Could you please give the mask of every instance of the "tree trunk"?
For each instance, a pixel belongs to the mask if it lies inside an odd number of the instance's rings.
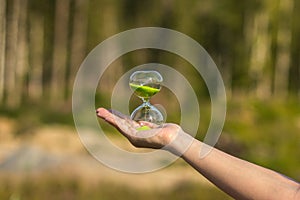
[[[103,8],[103,13],[102,11],[103,18],[105,25],[103,29],[102,28],[102,33],[105,39],[117,33],[118,33],[118,24],[119,24],[117,16],[118,14],[118,8],[113,6],[113,3],[109,2],[110,3],[106,2],[108,3]],[[107,92],[111,92],[114,86],[118,79],[123,73],[122,61],[121,59],[116,59],[110,67],[114,70],[109,70],[109,75],[108,73],[106,79],[105,84],[106,86],[101,90],[105,93]],[[117,48],[118,49],[121,48],[118,43],[113,43],[109,45],[110,49],[106,52],[108,56],[111,52],[115,52]]]
[[[271,77],[268,72],[267,67],[270,51],[270,41],[268,35],[269,16],[269,12],[267,6],[264,6],[261,11],[255,14],[252,24],[251,22],[246,23],[247,27],[245,32],[251,34],[248,36],[250,47],[250,60],[249,75],[251,79],[254,83],[254,93],[256,97],[261,98],[266,98],[270,96],[271,92]]]
[[[74,11],[73,23],[72,32],[71,50],[70,61],[69,77],[68,88],[68,92],[72,91],[73,87],[73,85],[78,68],[79,69],[80,65],[83,61],[86,53],[87,43],[87,35],[88,13],[88,1],[84,0],[75,0]]]
[[[21,3],[19,19],[18,45],[17,54],[16,69],[15,92],[15,100],[16,106],[20,106],[21,102],[22,102],[23,90],[24,83],[25,79],[25,74],[28,69],[28,54],[27,25],[27,12],[28,14],[27,0],[22,0]]]
[[[289,71],[290,63],[290,57],[291,53],[290,50],[291,44],[292,26],[292,22],[293,0],[280,0],[279,5],[279,11],[280,15],[279,16],[278,21],[277,46],[277,57],[275,65],[274,92],[275,96],[283,98],[287,96],[288,92]]]
[[[6,100],[6,105],[9,107],[15,107],[16,102],[15,95],[16,70],[17,58],[16,56],[18,44],[18,31],[19,26],[18,26],[20,10],[21,5],[20,7],[21,0],[14,0],[10,2],[11,4],[11,8],[10,8],[8,13],[7,30],[7,45],[6,47],[7,49],[5,69],[6,70],[5,77]]]
[[[42,16],[37,14],[33,12],[30,16],[30,37],[29,35],[30,41],[30,64],[28,90],[28,95],[31,100],[37,101],[41,99],[43,91],[42,82],[43,62],[43,58],[44,36],[44,20]]]
[[[0,0],[0,106],[3,102],[4,98],[4,86],[5,68],[5,58],[6,34],[6,0]]]
[[[66,85],[66,70],[67,64],[68,36],[69,14],[70,0],[56,0],[55,14],[54,41],[53,65],[52,67],[51,88],[51,105],[64,100],[64,96]]]
[[[292,29],[291,48],[291,65],[289,75],[289,89],[292,96],[296,96],[300,97],[300,37],[299,39],[300,31],[300,25],[299,21],[300,15],[298,11],[300,7],[300,3],[298,0],[294,0],[293,17]]]

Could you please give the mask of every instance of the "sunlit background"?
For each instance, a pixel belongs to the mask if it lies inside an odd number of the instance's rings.
[[[89,52],[105,39],[128,29],[151,26],[168,28],[184,33],[199,42],[208,52],[218,67],[223,78],[227,94],[227,114],[223,132],[217,145],[218,148],[233,155],[278,171],[299,181],[300,177],[300,11],[300,1],[295,0],[170,0],[5,0],[0,0],[0,199],[146,199],[231,199],[227,195],[212,185],[180,159],[167,168],[148,174],[125,174],[106,167],[95,160],[84,148],[80,141],[75,129],[72,116],[72,95],[73,83],[78,69]],[[197,95],[201,110],[200,126],[196,137],[202,140],[210,120],[210,99],[205,85],[200,75],[187,61],[172,53],[150,49],[143,49],[128,53],[112,63],[101,78],[95,97],[96,101],[95,108],[100,106],[109,107],[113,88],[122,75],[132,68],[145,63],[161,63],[172,67],[186,77],[190,82]],[[163,105],[167,111],[168,121],[178,123],[180,118],[179,106],[175,95],[165,87],[161,92],[153,97],[152,101]],[[99,121],[108,135],[119,147],[136,150],[123,137],[110,127]],[[132,95],[130,102],[130,111],[140,104],[140,100]]]

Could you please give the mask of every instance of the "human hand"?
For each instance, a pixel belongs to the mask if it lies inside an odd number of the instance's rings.
[[[164,147],[171,143],[178,135],[181,131],[181,127],[175,124],[170,123],[166,123],[160,126],[149,122],[143,121],[137,122],[131,119],[127,116],[119,112],[115,111],[110,111],[106,109],[102,108],[98,108],[96,112],[97,112],[97,116],[103,119],[107,122],[113,126],[122,134],[136,147],[141,147],[159,149]],[[138,130],[139,128],[147,126],[151,129],[147,130]]]

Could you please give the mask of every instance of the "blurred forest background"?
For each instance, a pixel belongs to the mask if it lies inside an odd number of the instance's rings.
[[[206,182],[198,181],[165,179],[177,183],[164,190],[157,188],[138,188],[127,183],[138,179],[136,175],[126,175],[116,172],[109,172],[115,177],[124,177],[123,186],[118,178],[110,179],[102,178],[101,169],[94,167],[100,178],[92,183],[69,174],[63,177],[57,171],[43,176],[50,167],[43,169],[41,175],[36,175],[35,171],[41,171],[38,163],[36,169],[30,162],[44,163],[45,157],[56,161],[67,148],[75,149],[70,155],[74,156],[78,153],[84,162],[88,155],[81,147],[79,140],[69,145],[68,140],[75,141],[77,137],[72,118],[72,95],[73,83],[78,69],[89,52],[104,40],[113,35],[132,28],[153,26],[174,29],[191,37],[201,44],[211,56],[220,70],[226,89],[228,101],[227,116],[223,133],[218,144],[219,148],[237,156],[279,171],[300,181],[300,48],[300,0],[186,0],[19,0],[0,0],[0,172],[2,177],[0,185],[0,199],[127,199],[229,199],[226,195]],[[125,72],[137,65],[152,62],[165,64],[173,67],[184,75],[191,83],[198,96],[201,106],[201,120],[199,133],[205,132],[210,119],[210,102],[208,94],[201,78],[186,61],[170,53],[144,49],[128,53],[114,62],[106,71],[100,83],[95,106],[109,106],[110,101],[109,97],[116,82]],[[155,101],[165,104],[168,110],[176,110],[178,105],[169,102],[163,92],[157,96]],[[49,158],[47,152],[53,150],[52,143],[61,152]],[[140,176],[148,180],[142,183],[149,186],[154,174]],[[44,151],[38,154],[31,147],[34,143]],[[172,166],[158,175],[162,176],[177,167]],[[177,122],[179,116],[173,113],[169,120]],[[179,161],[178,170],[187,169],[185,164]],[[28,160],[22,162],[22,152],[27,152]],[[63,171],[70,171],[60,165],[55,167]],[[14,169],[21,171],[17,176]],[[18,176],[24,175],[23,179]]]

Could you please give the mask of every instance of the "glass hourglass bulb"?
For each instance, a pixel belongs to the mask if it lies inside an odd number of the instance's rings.
[[[161,87],[161,84],[163,80],[162,76],[156,71],[152,71],[148,70],[150,71],[137,71],[133,73],[130,77],[129,84],[135,95],[142,99],[143,103],[133,111],[130,118],[136,121],[148,121],[157,124],[162,124],[164,121],[164,117],[162,113],[154,106],[150,104],[150,98],[160,91]]]

